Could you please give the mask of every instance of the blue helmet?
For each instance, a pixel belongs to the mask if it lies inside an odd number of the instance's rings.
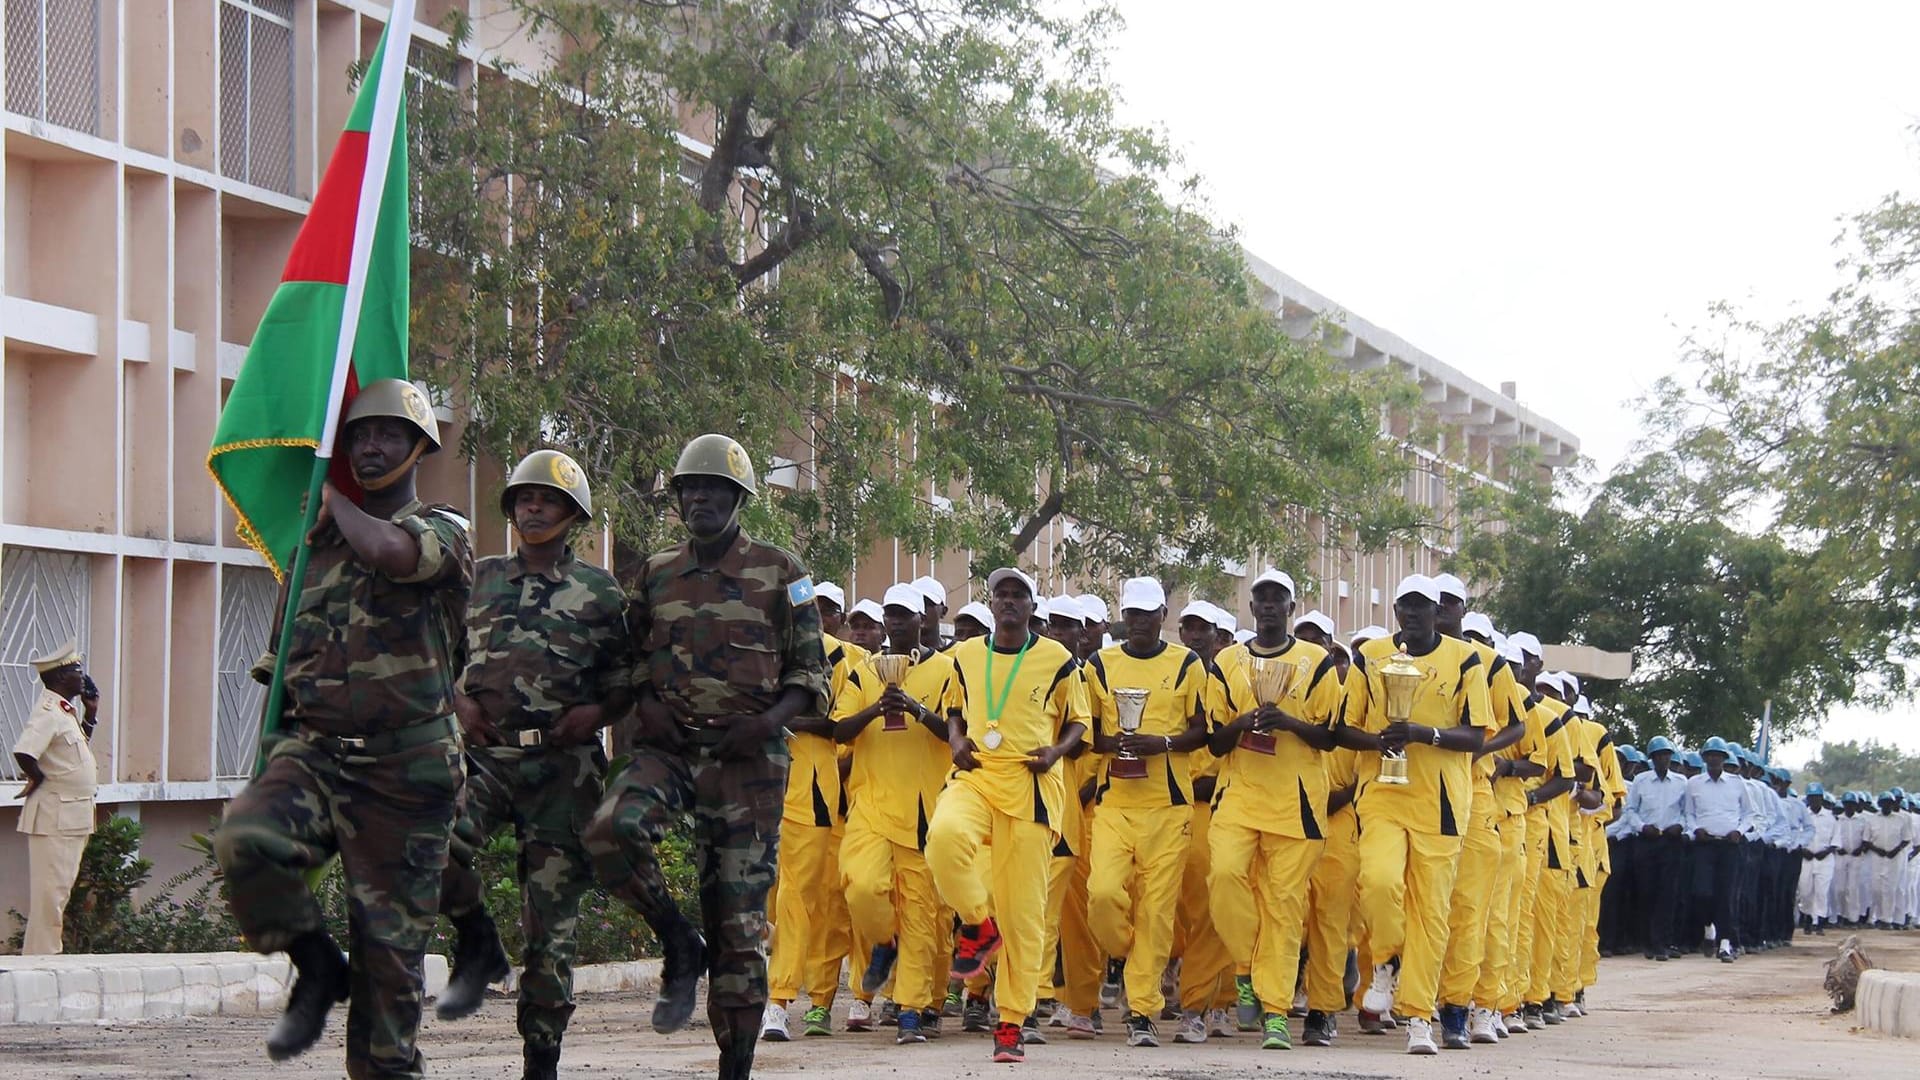
[[[1817,782],[1810,782],[1807,786],[1806,795],[1810,797],[1813,796],[1820,796],[1824,798],[1826,793],[1822,785]]]
[[[1789,798],[1799,798],[1801,797],[1797,791],[1790,787],[1789,788],[1786,793]]]
[[[1686,753],[1684,761],[1687,766],[1696,769],[1705,769],[1705,764],[1701,752],[1690,752]]]
[[[1699,753],[1703,756],[1710,753],[1718,753],[1732,757],[1737,749],[1724,739],[1718,736],[1709,738]]]
[[[1889,789],[1896,798],[1903,799],[1907,798],[1907,793],[1899,786],[1895,786]]]
[[[1649,742],[1645,752],[1650,755],[1661,752],[1674,752],[1676,748],[1672,742],[1665,736],[1655,736]]]

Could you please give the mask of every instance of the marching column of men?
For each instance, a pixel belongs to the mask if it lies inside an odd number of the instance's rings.
[[[687,540],[650,558],[629,589],[579,558],[568,539],[595,515],[587,476],[565,453],[539,450],[517,464],[500,498],[517,540],[512,554],[473,561],[464,520],[412,497],[417,458],[438,448],[438,428],[414,387],[397,382],[364,387],[343,428],[360,500],[329,491],[287,661],[286,721],[262,775],[231,806],[215,844],[250,944],[291,954],[297,981],[268,1049],[279,1060],[311,1047],[335,1002],[349,1000],[347,1071],[352,1078],[420,1076],[421,954],[436,911],[456,929],[452,976],[435,1009],[447,1021],[470,1014],[510,969],[473,865],[492,832],[513,828],[526,943],[517,1014],[528,1080],[555,1077],[572,1003],[573,931],[582,894],[594,883],[644,916],[664,952],[653,1026],[665,1034],[688,1024],[702,975],[722,1078],[749,1077],[759,1040],[787,1041],[799,998],[805,1036],[829,1036],[844,964],[853,990],[845,1030],[891,1026],[901,1047],[940,1037],[943,1018],[990,1035],[993,1061],[1015,1063],[1055,1032],[1086,1040],[1114,1030],[1130,1047],[1159,1047],[1163,1021],[1182,1044],[1253,1033],[1260,1048],[1282,1050],[1333,1045],[1350,1007],[1363,1034],[1404,1028],[1409,1054],[1492,1044],[1581,1017],[1600,956],[1636,951],[1661,962],[1697,948],[1724,961],[1830,925],[1912,925],[1920,816],[1904,791],[1830,797],[1717,737],[1691,755],[1664,738],[1617,747],[1570,673],[1546,671],[1537,637],[1499,633],[1453,575],[1406,577],[1393,592],[1394,628],[1366,627],[1343,641],[1324,612],[1297,615],[1294,579],[1270,568],[1252,582],[1247,625],[1205,600],[1182,608],[1170,641],[1166,589],[1151,577],[1125,581],[1114,613],[1095,595],[1045,597],[1020,569],[996,569],[942,637],[947,591],[931,577],[889,586],[878,604],[813,581],[799,559],[742,532],[738,513],[758,489],[748,454],[725,435],[701,436],[683,450],[671,481]],[[338,853],[349,879],[351,959],[329,937],[301,877]],[[659,867],[659,845],[689,822],[699,877],[697,912],[682,912]],[[602,729],[632,719],[624,767],[609,777]]]

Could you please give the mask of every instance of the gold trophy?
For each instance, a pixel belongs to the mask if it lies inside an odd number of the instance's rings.
[[[1118,688],[1113,691],[1116,707],[1118,728],[1125,735],[1136,734],[1140,728],[1144,711],[1150,695],[1150,690],[1139,688]],[[1147,776],[1146,762],[1122,749],[1115,757],[1109,766],[1109,774],[1111,778],[1143,779]]]
[[[910,654],[878,653],[871,657],[872,666],[884,685],[889,688],[899,688],[915,660]],[[909,726],[907,718],[903,713],[889,712],[884,714],[883,731],[906,731]]]
[[[1415,694],[1428,675],[1403,651],[1398,651],[1383,664],[1380,670],[1386,698],[1386,711],[1390,722],[1404,723],[1410,720]],[[1407,760],[1403,751],[1391,752],[1383,750],[1380,759],[1378,781],[1383,784],[1404,785],[1409,783]]]
[[[1299,675],[1299,669],[1295,664],[1278,658],[1254,657],[1252,661],[1252,682],[1256,703],[1261,706],[1276,706],[1289,695]],[[1273,755],[1276,751],[1278,737],[1267,731],[1254,730],[1243,733],[1239,746],[1260,754]]]

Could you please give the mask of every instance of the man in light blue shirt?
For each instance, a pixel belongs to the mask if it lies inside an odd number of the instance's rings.
[[[1718,736],[1709,739],[1701,754],[1706,771],[1689,779],[1683,812],[1683,826],[1695,841],[1694,854],[1709,882],[1709,912],[1718,942],[1717,955],[1724,964],[1733,962],[1740,932],[1738,924],[1742,883],[1742,854],[1749,835],[1759,825],[1744,778],[1726,768],[1732,756],[1732,746]]]
[[[1676,750],[1668,738],[1658,735],[1648,743],[1647,754],[1651,767],[1635,776],[1629,787],[1624,815],[1638,826],[1639,908],[1636,921],[1647,928],[1644,956],[1662,962],[1681,954],[1675,931],[1682,904],[1687,901],[1691,877],[1687,860],[1688,845],[1684,804],[1689,781],[1671,766]]]

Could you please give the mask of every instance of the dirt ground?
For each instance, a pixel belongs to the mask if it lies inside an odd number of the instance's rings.
[[[1173,1044],[1166,1024],[1160,1049],[1128,1049],[1118,1037],[1032,1046],[1022,1067],[992,1065],[987,1036],[956,1034],[922,1046],[895,1047],[889,1030],[762,1045],[755,1074],[768,1078],[887,1077],[897,1080],[953,1080],[1011,1072],[1034,1080],[1105,1075],[1171,1080],[1227,1080],[1281,1075],[1344,1080],[1410,1077],[1641,1077],[1647,1080],[1777,1078],[1860,1080],[1920,1077],[1920,1043],[1857,1030],[1850,1015],[1830,1017],[1822,988],[1823,966],[1841,937],[1830,935],[1727,965],[1696,958],[1660,964],[1634,959],[1603,960],[1601,985],[1589,993],[1594,1014],[1539,1033],[1429,1059],[1404,1056],[1404,1036],[1361,1036],[1347,1013],[1336,1046],[1262,1053],[1248,1036],[1193,1046]],[[41,1080],[119,1080],[123,1078],[208,1078],[212,1080],[286,1080],[343,1075],[342,1009],[317,1048],[284,1067],[268,1063],[262,1045],[270,1018],[215,1018],[123,1024],[0,1027],[0,1059],[9,1074]],[[646,1028],[651,999],[613,995],[584,997],[568,1038],[561,1075],[579,1078],[686,1078],[713,1075],[715,1054],[704,1026],[663,1038]],[[423,1041],[430,1076],[512,1080],[520,1075],[512,1001],[496,996],[477,1017],[449,1025],[428,1018]],[[1920,971],[1920,934],[1866,933],[1861,938],[1876,966]]]

